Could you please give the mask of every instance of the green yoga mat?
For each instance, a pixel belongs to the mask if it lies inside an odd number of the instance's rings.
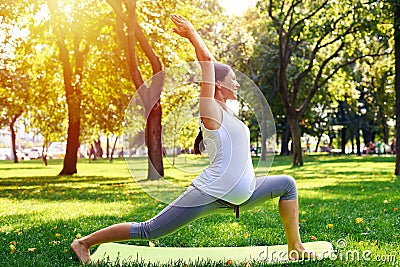
[[[106,243],[100,245],[91,258],[94,263],[101,261],[114,263],[118,262],[122,263],[131,262],[158,263],[162,264],[178,262],[186,262],[209,261],[240,262],[262,261],[269,262],[283,262],[287,261],[287,245],[265,246],[233,247],[205,247],[201,248],[183,247],[149,247],[129,245],[114,243]],[[331,243],[324,241],[304,243],[306,248],[315,252],[319,258],[333,257],[333,247]]]

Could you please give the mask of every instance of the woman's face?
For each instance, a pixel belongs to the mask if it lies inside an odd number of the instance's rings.
[[[226,76],[223,81],[217,81],[217,86],[218,84],[221,93],[225,100],[236,100],[237,98],[237,91],[240,86],[241,85],[237,82],[235,73],[231,69]]]

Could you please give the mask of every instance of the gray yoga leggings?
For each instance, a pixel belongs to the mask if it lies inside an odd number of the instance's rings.
[[[144,222],[137,223],[132,221],[130,228],[130,239],[156,239],[171,233],[177,230],[187,224],[199,218],[215,212],[225,212],[233,210],[233,206],[227,202],[211,196],[203,192],[191,185],[183,194],[165,208],[156,216]],[[265,176],[256,179],[256,184],[255,189],[251,197],[245,202],[239,205],[240,209],[248,210],[269,199],[279,196],[281,200],[290,200],[297,199],[297,189],[295,181],[293,177],[285,175],[278,175],[276,176]],[[197,205],[195,203],[206,203],[208,204]]]

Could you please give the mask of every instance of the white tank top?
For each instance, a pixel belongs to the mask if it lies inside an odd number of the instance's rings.
[[[253,168],[250,151],[250,133],[248,127],[242,122],[234,116],[223,110],[221,127],[217,130],[208,130],[201,122],[201,127],[203,134],[203,141],[209,156],[210,164],[202,173],[195,178],[192,184],[200,190],[208,194],[217,198],[222,199],[232,204],[239,205],[249,199],[255,188],[255,175]]]

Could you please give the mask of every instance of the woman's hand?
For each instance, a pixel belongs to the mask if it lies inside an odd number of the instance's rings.
[[[173,22],[176,26],[176,28],[173,28],[172,31],[183,37],[190,39],[190,38],[195,32],[195,30],[192,24],[187,20],[180,15],[171,15],[170,17]]]

